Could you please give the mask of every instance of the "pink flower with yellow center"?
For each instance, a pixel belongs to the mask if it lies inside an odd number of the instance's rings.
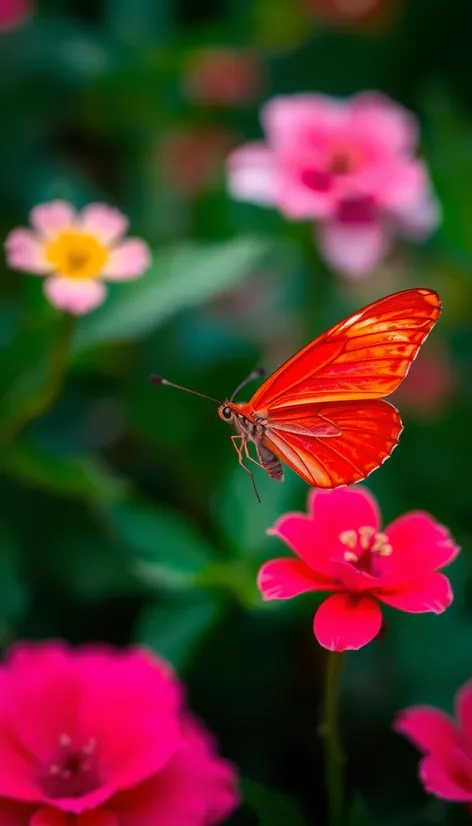
[[[280,518],[268,532],[282,539],[295,553],[297,557],[277,559],[268,562],[259,570],[258,585],[264,600],[288,599],[306,592],[334,592],[317,610],[314,620],[314,633],[319,643],[328,649],[340,652],[349,649],[357,650],[372,640],[379,633],[382,623],[381,602],[403,611],[414,613],[432,612],[441,613],[451,604],[453,596],[449,580],[438,571],[454,559],[459,550],[446,529],[425,512],[409,512],[382,530],[379,510],[376,500],[366,488],[357,487],[330,491],[312,491],[309,495],[308,514],[290,513]]]
[[[32,228],[17,228],[10,233],[5,242],[7,261],[10,267],[45,277],[44,291],[47,297],[56,307],[77,315],[88,313],[103,301],[106,294],[105,281],[127,281],[140,277],[150,265],[150,252],[145,242],[138,238],[123,238],[128,226],[128,219],[118,210],[103,204],[89,204],[79,214],[69,202],[53,201],[34,207],[30,216]]]
[[[101,646],[91,646],[74,649],[56,641],[15,646],[0,667],[0,823],[4,826],[172,826],[213,826],[226,818],[238,804],[235,769],[219,756],[211,735],[187,710],[182,688],[169,666],[150,653],[139,649],[118,650]]]

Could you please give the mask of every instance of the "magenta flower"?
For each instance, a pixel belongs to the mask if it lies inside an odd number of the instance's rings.
[[[9,266],[33,274],[46,276],[44,291],[51,303],[61,309],[77,315],[88,313],[104,300],[106,293],[104,281],[123,281],[135,279],[142,275],[150,263],[150,252],[145,242],[137,238],[122,239],[127,228],[128,220],[120,211],[102,204],[90,204],[79,213],[67,202],[53,201],[35,207],[30,214],[32,229],[20,228],[13,230],[5,241],[6,255]]]
[[[14,648],[0,669],[0,824],[7,826],[179,826],[209,826],[223,820],[237,805],[234,769],[218,756],[210,735],[186,710],[181,687],[167,664],[141,649],[122,651],[96,647],[73,650],[60,643],[50,642],[41,644],[25,644]]]
[[[400,713],[394,724],[394,729],[399,733],[404,735],[425,755],[419,764],[419,775],[426,791],[436,796],[450,801],[472,803],[472,681],[468,681],[457,693],[455,699],[456,720],[440,710],[433,707],[424,706],[412,707]]]
[[[331,265],[350,276],[363,275],[388,252],[397,231],[414,238],[427,236],[438,223],[438,207],[432,195],[426,166],[414,156],[418,139],[417,124],[412,114],[382,95],[375,93],[364,93],[344,101],[320,95],[302,94],[272,99],[262,110],[262,122],[268,141],[251,143],[234,151],[229,158],[229,187],[234,197],[267,206],[274,206],[290,219],[313,219],[319,222],[318,235],[322,251]]]
[[[432,612],[441,614],[450,604],[453,597],[449,579],[437,571],[453,560],[459,551],[446,529],[425,512],[410,512],[396,520],[382,531],[379,510],[375,499],[365,487],[358,486],[328,491],[310,491],[307,514],[289,513],[280,518],[268,532],[282,539],[298,557],[275,559],[263,565],[258,574],[258,586],[265,600],[288,599],[308,591],[331,591],[336,592],[321,604],[314,617],[314,633],[319,643],[328,649],[341,652],[348,649],[356,650],[368,643],[378,634],[383,623],[379,601],[403,611],[414,613]]]
[[[12,29],[26,22],[33,12],[33,0],[0,0],[0,31],[4,31]]]

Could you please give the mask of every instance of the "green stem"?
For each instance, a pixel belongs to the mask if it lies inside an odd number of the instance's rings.
[[[23,429],[29,422],[42,416],[50,409],[59,394],[66,371],[68,362],[71,341],[74,328],[75,318],[68,314],[63,314],[60,322],[57,336],[51,349],[50,359],[44,383],[37,393],[32,395],[15,415],[6,421],[0,433],[0,453],[4,453]]]
[[[324,724],[323,729],[325,757],[325,772],[330,826],[341,826],[343,811],[342,753],[339,736],[338,709],[338,702],[342,655],[336,652],[330,652],[327,659],[324,700]]]

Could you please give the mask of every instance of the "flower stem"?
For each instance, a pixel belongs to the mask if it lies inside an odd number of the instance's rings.
[[[73,316],[64,313],[60,322],[56,338],[52,346],[49,358],[49,362],[43,386],[37,392],[26,399],[23,406],[10,418],[6,420],[0,432],[0,453],[4,453],[27,424],[45,414],[52,406],[60,391],[67,367],[70,349],[70,345],[74,328],[75,320]]]
[[[323,728],[325,759],[325,772],[330,826],[341,826],[343,810],[342,754],[339,737],[338,716],[338,703],[339,687],[342,659],[342,654],[333,651],[328,654],[326,670],[324,697],[324,724]]]

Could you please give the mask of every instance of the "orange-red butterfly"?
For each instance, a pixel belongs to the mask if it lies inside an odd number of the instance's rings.
[[[234,395],[250,380],[263,374],[255,370],[218,409],[219,416],[234,426],[238,432],[232,438],[241,466],[255,479],[244,463],[243,456],[266,470],[272,478],[283,482],[282,460],[309,484],[321,488],[335,488],[362,480],[386,460],[397,444],[402,428],[400,416],[395,407],[382,399],[394,391],[405,377],[420,348],[440,315],[441,307],[439,296],[432,290],[418,288],[399,292],[374,302],[338,323],[290,358],[263,383],[248,403],[233,402]],[[248,445],[254,441],[259,462],[250,456]],[[184,389],[158,377],[152,377],[152,381]]]

